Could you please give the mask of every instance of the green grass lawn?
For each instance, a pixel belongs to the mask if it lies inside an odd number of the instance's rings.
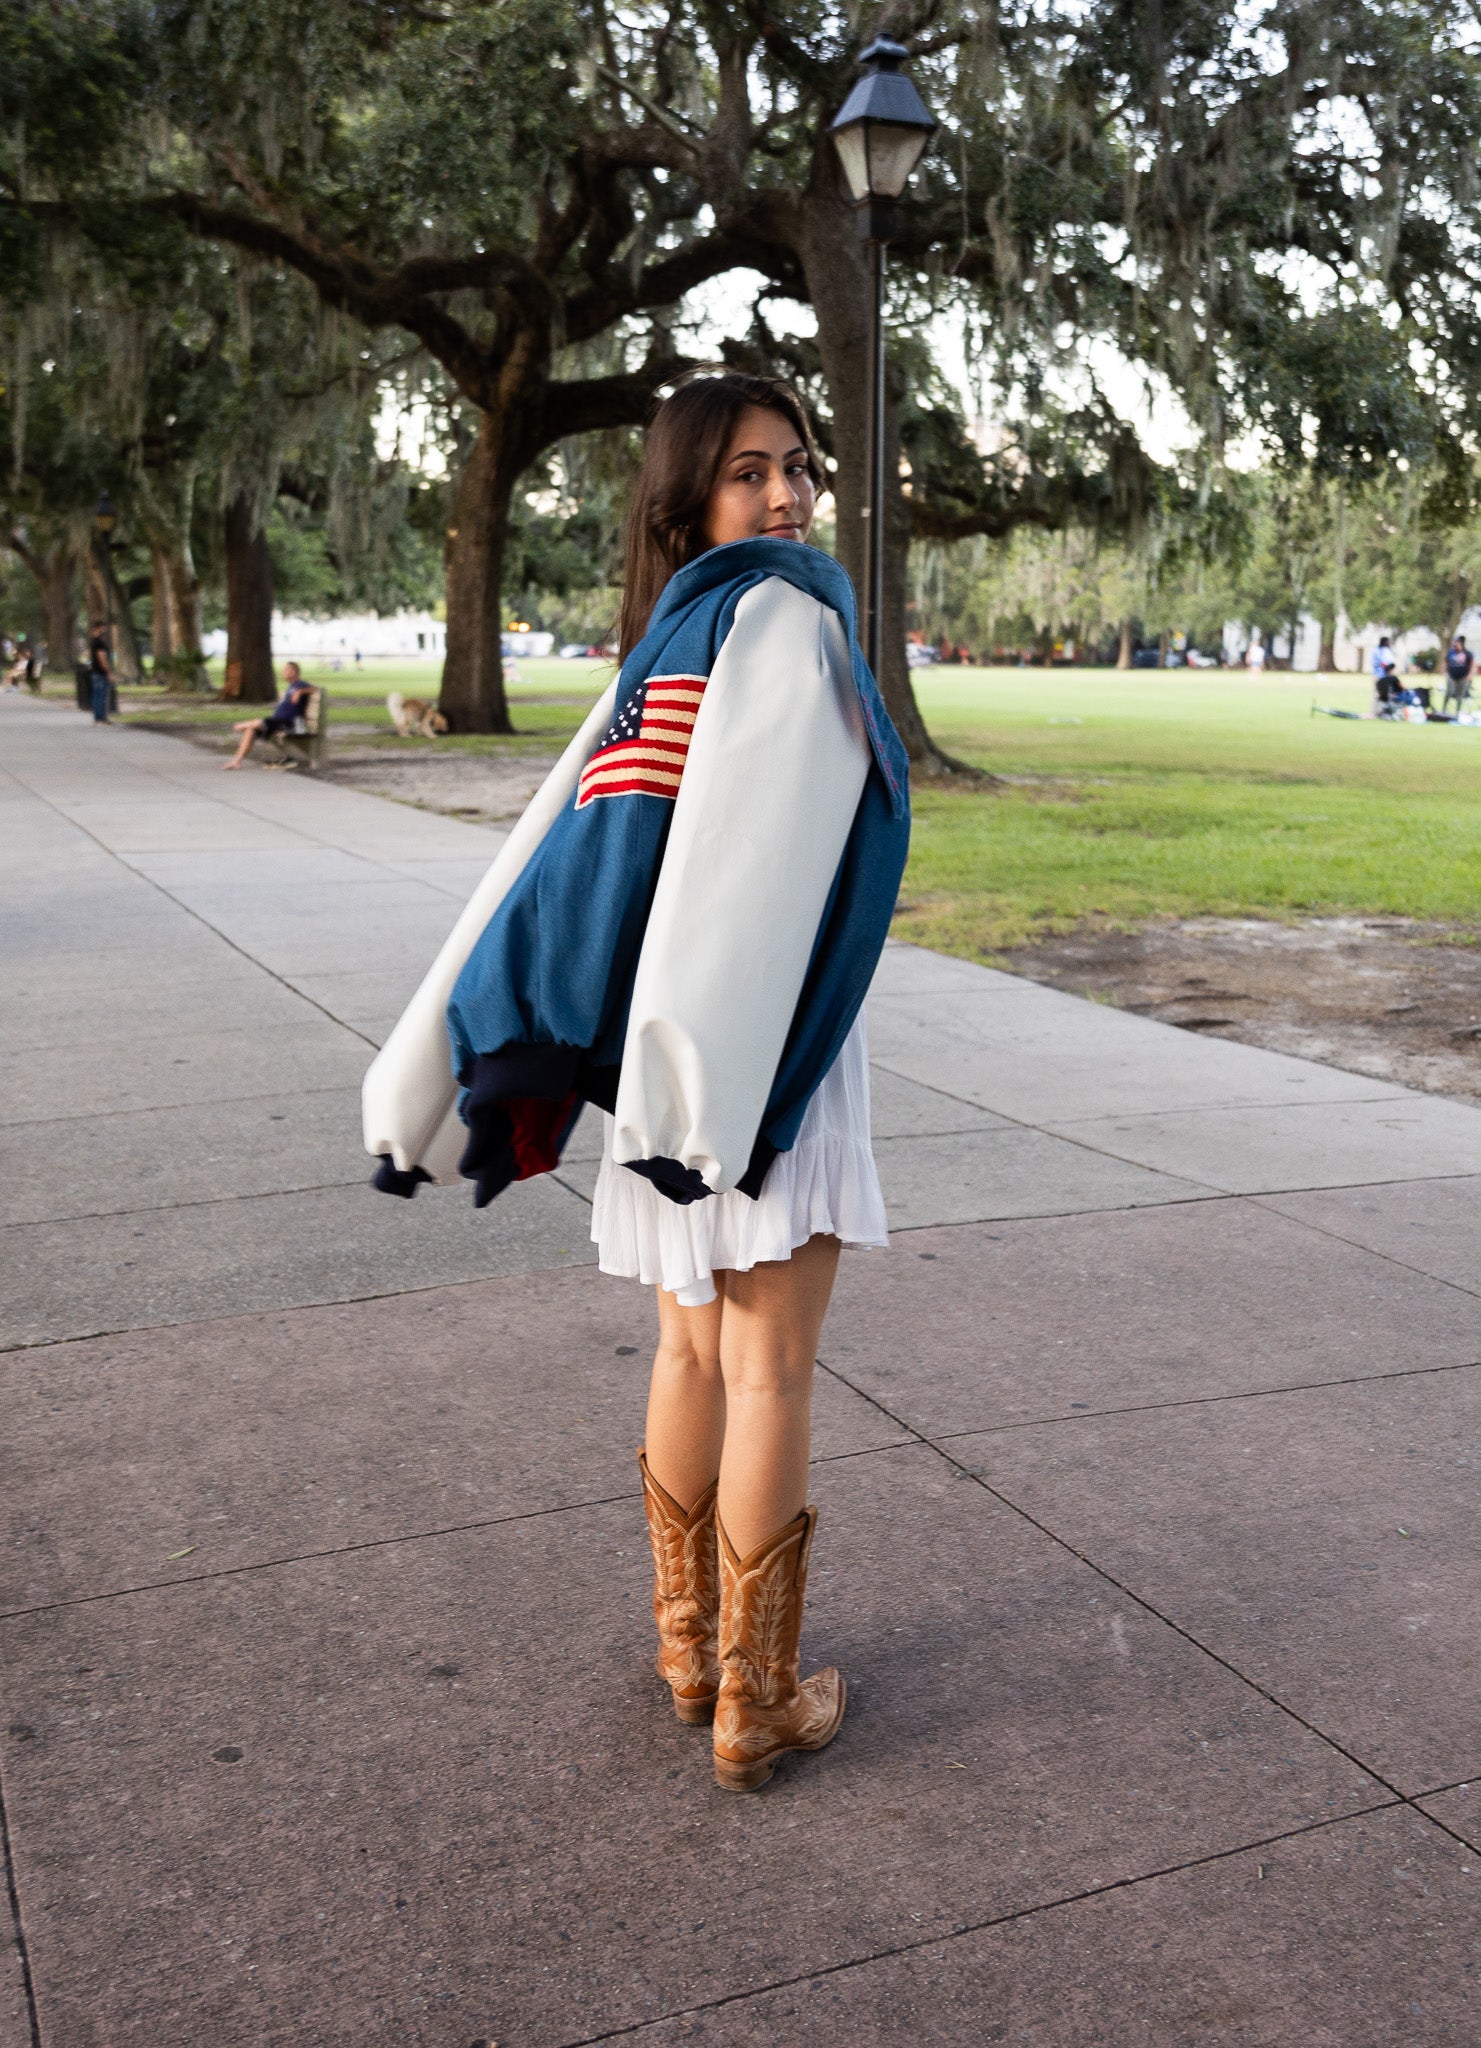
[[[1127,928],[1159,917],[1198,915],[1398,914],[1466,926],[1481,926],[1481,729],[1346,722],[1311,716],[1312,701],[1365,710],[1370,690],[1362,678],[1175,672],[918,670],[916,685],[929,726],[943,747],[1012,781],[1006,789],[917,790],[912,854],[896,928],[899,935],[963,955],[989,959],[1032,938],[1094,922]]]
[[[358,670],[348,665],[337,673],[324,661],[305,661],[301,665],[307,679],[324,687],[331,699],[384,699],[392,689],[408,695],[435,700],[439,690],[442,662],[437,659],[366,660]],[[529,697],[550,694],[583,696],[592,701],[611,679],[612,664],[582,657],[568,660],[553,657],[541,659],[521,658],[515,664],[519,680],[507,687],[511,705]],[[209,663],[213,681],[220,683],[221,662]]]

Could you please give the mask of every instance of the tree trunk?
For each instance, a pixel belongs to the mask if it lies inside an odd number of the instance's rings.
[[[210,688],[202,648],[202,608],[200,584],[187,534],[184,538],[159,527],[150,531],[154,622],[154,679],[170,690],[196,691]]]
[[[831,402],[838,557],[862,593],[865,561],[864,512],[867,484],[867,396],[873,379],[870,358],[870,280],[867,253],[840,193],[835,165],[820,156],[810,185],[797,202],[795,245],[817,320],[818,346]],[[886,497],[879,686],[913,764],[932,775],[960,771],[962,764],[952,761],[932,741],[918,707],[905,654],[908,559],[912,510],[899,485],[900,430],[897,383],[887,378],[885,434]]]
[[[1133,665],[1133,620],[1125,617],[1120,624],[1116,669],[1121,670],[1130,670]]]
[[[151,633],[153,678],[161,681],[172,662],[173,652],[173,606],[169,555],[163,543],[151,539]]]
[[[1320,621],[1320,639],[1317,671],[1323,674],[1336,673],[1335,644],[1336,622],[1335,616],[1329,617],[1323,616]]]
[[[273,574],[265,531],[256,518],[251,497],[240,491],[228,504],[225,516],[225,541],[228,639],[223,696],[246,703],[268,703],[276,697],[276,684],[272,661],[271,633],[273,602]]]
[[[62,675],[71,680],[77,656],[77,601],[75,557],[69,548],[60,545],[44,560],[40,582],[44,605],[47,631],[46,673]]]
[[[1453,580],[1453,597],[1451,622],[1444,641],[1444,648],[1448,650],[1449,645],[1460,633],[1465,614],[1469,607],[1469,571],[1457,570]]]
[[[452,732],[512,733],[503,678],[501,592],[503,561],[509,528],[512,493],[520,471],[511,436],[491,412],[481,413],[478,433],[459,480],[445,554],[446,648],[438,705]]]
[[[108,628],[114,678],[120,683],[137,684],[143,680],[143,671],[137,635],[127,598],[119,583],[113,562],[113,550],[105,545],[101,536],[94,536],[89,547],[85,564],[91,627],[98,626]]]
[[[160,476],[145,472],[139,487],[141,518],[151,551],[155,680],[172,690],[203,691],[211,687],[202,650],[202,610],[200,580],[194,561],[190,538],[196,477],[192,470]]]
[[[210,686],[202,647],[203,629],[201,584],[187,533],[171,556],[169,594],[172,608],[171,631],[173,672],[177,688],[203,691]]]

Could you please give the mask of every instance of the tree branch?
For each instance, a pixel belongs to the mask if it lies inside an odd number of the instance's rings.
[[[45,570],[41,559],[29,545],[17,529],[13,529],[6,535],[6,543],[16,554],[39,585],[45,583]]]
[[[573,380],[548,386],[539,421],[535,424],[532,454],[562,439],[587,432],[624,425],[640,425],[645,421],[654,392],[662,385],[699,366],[698,359],[672,354],[650,358],[636,370],[597,378]]]
[[[624,315],[675,303],[690,289],[735,267],[753,267],[800,296],[805,292],[796,256],[745,232],[721,232],[648,264],[634,280],[622,271],[609,272],[604,279],[573,294],[565,304],[565,334],[571,343],[592,338]]]
[[[697,153],[704,138],[704,132],[681,116],[659,106],[649,96],[606,65],[598,64],[596,70],[598,76],[629,98],[689,150]]]

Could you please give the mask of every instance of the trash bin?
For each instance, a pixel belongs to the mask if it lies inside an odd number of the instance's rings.
[[[87,663],[78,663],[75,668],[75,686],[76,700],[78,708],[90,714],[92,708],[91,685],[91,670]]]

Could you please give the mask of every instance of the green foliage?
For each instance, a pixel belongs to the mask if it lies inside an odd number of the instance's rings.
[[[1146,369],[1164,395],[1182,401],[1200,435],[1197,481],[1218,486],[1221,451],[1236,432],[1254,430],[1287,467],[1360,482],[1403,460],[1428,463],[1434,485],[1454,484],[1477,444],[1481,349],[1472,262],[1479,213],[1472,124],[1481,71],[1471,12],[1456,0],[1290,0],[1254,9],[1210,0],[1111,0],[985,9],[957,0],[931,23],[939,53],[916,67],[948,130],[928,159],[906,221],[916,275],[899,289],[900,310],[953,302],[966,308],[998,416],[1015,424],[1014,445],[984,463],[977,531],[998,532],[1017,501],[1035,518],[1058,487],[1065,517],[1103,520],[1095,489],[1111,462],[1091,340]],[[923,462],[922,498],[943,474],[943,523],[922,532],[969,531],[971,457],[958,439],[953,463]],[[1139,516],[1135,492],[1122,492],[1128,531]],[[1045,397],[1073,394],[1057,411]]]
[[[1309,615],[1330,639],[1340,617],[1355,631],[1378,623],[1399,634],[1423,626],[1443,639],[1453,632],[1469,601],[1481,599],[1481,514],[1435,521],[1429,472],[1399,471],[1358,488],[1315,471],[1274,468],[1225,478],[1225,490],[1180,531],[1175,516],[1164,514],[1131,540],[1101,539],[1088,527],[1047,534],[1021,529],[1001,545],[978,540],[945,547],[917,545],[912,574],[913,621],[934,641],[942,636],[975,647],[1046,645],[1056,635],[1100,646],[1105,658],[1120,620],[1134,620],[1146,638],[1183,631],[1201,647],[1218,649],[1225,621],[1241,623],[1270,645]]]
[[[347,227],[377,251],[397,251],[408,238],[459,242],[470,234],[499,241],[530,234],[542,189],[558,173],[569,148],[575,61],[583,40],[575,9],[559,0],[504,0],[504,5],[461,8],[445,27],[395,38],[362,101],[348,112],[338,139]]]
[[[92,6],[81,0],[50,0],[48,5],[12,5],[0,11],[0,133],[6,138],[0,160],[8,176],[22,182],[28,160],[50,176],[80,177],[121,142],[130,127],[131,109],[144,89],[142,65],[145,52],[140,19],[133,9]]]

